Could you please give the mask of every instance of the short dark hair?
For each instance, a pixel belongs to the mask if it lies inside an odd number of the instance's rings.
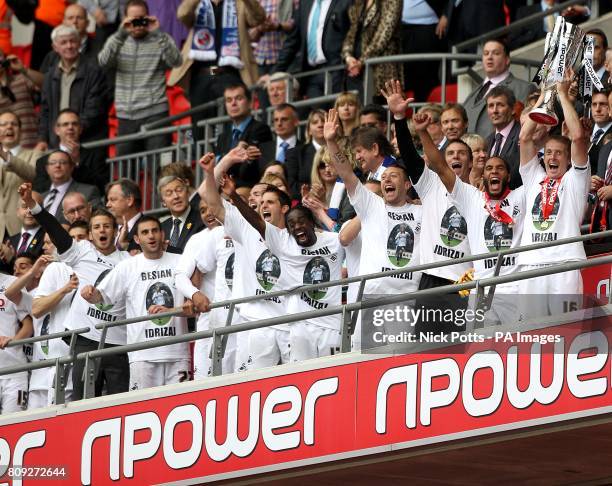
[[[158,218],[155,217],[150,215],[144,215],[140,217],[140,219],[136,222],[135,227],[135,234],[138,234],[140,225],[149,222],[155,222],[161,231],[161,224]]]
[[[594,91],[592,97],[593,97],[598,94],[601,94],[607,97],[609,96],[612,90],[609,88],[604,87],[603,89]]]
[[[263,194],[268,193],[273,193],[277,195],[281,206],[286,206],[291,207],[291,200],[289,196],[285,192],[274,186],[270,184],[265,184],[267,185],[266,189]]]
[[[297,119],[298,118],[299,118],[298,112],[295,106],[289,103],[281,103],[277,105],[276,105],[273,110],[274,112],[281,111],[287,109],[288,109],[292,110]]]
[[[91,226],[92,222],[95,217],[103,216],[109,218],[113,223],[113,228],[117,229],[117,223],[116,219],[112,213],[105,208],[101,207],[97,207],[99,208],[94,209],[89,220],[87,224],[87,228],[91,231]]]
[[[281,168],[285,180],[288,180],[288,175],[287,168],[285,164],[277,161],[271,161],[264,166],[262,173],[263,174],[269,167],[278,166]]]
[[[144,0],[128,0],[128,1],[125,6],[125,10],[124,13],[127,17],[127,11],[129,7],[134,6],[141,6],[145,8],[147,16],[149,13],[149,8],[147,2]]]
[[[604,50],[608,48],[608,42],[607,37],[604,31],[600,29],[596,28],[595,29],[591,29],[586,32],[586,35],[596,35],[600,36],[603,40],[603,46]]]
[[[385,168],[396,168],[402,171],[406,179],[406,180],[410,180],[410,177],[407,169],[403,163],[399,162],[395,162],[390,164]],[[369,178],[366,182],[378,182],[380,185],[380,181],[376,181],[375,179],[370,180]]]
[[[114,181],[108,183],[105,188],[105,194],[108,195],[109,189],[116,185],[120,185],[121,190],[124,197],[134,197],[135,208],[140,208],[142,203],[142,197],[141,192],[139,186],[135,182],[130,179],[125,178],[121,178]]]
[[[7,114],[13,115],[17,120],[17,121],[19,128],[23,127],[19,116],[13,111],[9,109],[5,109],[5,110],[0,111],[0,116]]]
[[[36,262],[37,258],[38,257],[31,252],[27,250],[17,254],[15,257],[15,261],[20,258],[24,258],[29,259],[32,265]]]
[[[60,117],[64,114],[71,114],[75,115],[78,119],[80,124],[80,117],[79,113],[74,110],[70,108],[64,108],[58,112],[58,114],[55,120],[55,124],[57,124]]]
[[[74,162],[71,156],[71,154],[64,150],[60,149],[55,149],[51,151],[50,151],[46,157],[46,164],[48,164],[49,160],[49,159],[53,154],[58,153],[65,154],[63,155],[67,156],[70,163],[74,165]]]
[[[460,139],[456,139],[449,142],[445,150],[445,155],[447,149],[448,151],[448,147],[453,144],[460,144],[464,146],[467,150],[469,155],[469,159],[473,161],[473,153],[471,148],[467,143]]]
[[[485,162],[485,166],[488,161],[492,159],[496,159],[501,160],[504,164],[508,173],[510,174],[512,170],[512,169],[509,162],[504,158],[498,155],[496,156],[492,156],[488,158]]]
[[[508,57],[510,56],[510,52],[508,43],[505,37],[493,37],[488,39],[487,39],[483,45],[489,42],[495,42],[501,45],[503,49],[505,55]]]
[[[313,213],[310,209],[303,205],[304,204],[299,203],[288,211],[285,215],[285,225],[287,226],[289,215],[294,212],[298,211],[305,215],[312,224],[316,226],[316,221]]]
[[[513,91],[507,87],[501,85],[497,85],[490,90],[486,95],[486,102],[488,103],[489,98],[494,97],[505,97],[508,105],[512,108],[516,103],[516,97]]]
[[[81,220],[77,220],[75,221],[69,225],[68,232],[75,228],[81,228],[87,230],[89,230],[89,223]]]
[[[467,112],[465,108],[462,104],[458,103],[448,103],[443,106],[441,114],[447,111],[449,111],[453,110],[459,113],[462,118],[464,122],[468,122],[468,117]]]
[[[386,137],[378,128],[374,127],[365,126],[363,127],[359,127],[355,129],[351,136],[351,146],[354,147],[358,145],[370,150],[376,143],[380,151],[381,155],[385,156],[394,155],[394,148]]]
[[[367,115],[374,115],[379,122],[387,123],[387,112],[383,106],[376,104],[371,103],[364,106],[361,111],[360,116]]]
[[[246,84],[240,81],[236,81],[229,84],[224,87],[223,92],[223,96],[225,96],[226,91],[236,89],[242,88],[245,94],[246,98],[250,101],[252,100],[252,94],[248,88]]]

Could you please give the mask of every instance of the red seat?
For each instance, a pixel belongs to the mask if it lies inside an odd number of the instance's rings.
[[[457,102],[457,84],[446,84],[446,102]],[[430,93],[427,100],[429,102],[436,103],[440,103],[442,99],[442,86],[436,86]]]

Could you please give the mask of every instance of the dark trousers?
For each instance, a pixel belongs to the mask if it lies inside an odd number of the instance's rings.
[[[101,396],[104,385],[107,395],[125,392],[129,390],[129,365],[127,353],[123,353],[101,358],[96,362],[97,375],[95,383],[95,396]],[[73,400],[79,400],[83,398],[84,390],[83,373],[85,366],[85,360],[77,360],[73,368],[72,374],[73,388]],[[75,350],[76,354],[97,350],[100,343],[78,335]],[[104,348],[111,348],[116,345],[106,344]]]
[[[189,98],[192,108],[223,96],[224,88],[235,83],[240,83],[241,79],[239,71],[233,68],[228,67],[224,67],[222,72],[214,75],[210,74],[209,67],[200,62],[194,62],[191,68],[191,78],[189,92]],[[193,136],[194,140],[202,140],[204,131],[200,128],[196,129],[197,123],[208,118],[217,117],[217,111],[215,107],[192,115],[192,122],[194,129]]]
[[[32,45],[36,47],[32,49],[32,53],[30,65],[31,69],[39,71],[46,54],[52,50],[51,33],[54,27],[35,18],[34,23],[34,29]]]
[[[170,147],[172,141],[170,133],[151,137],[144,137],[140,140],[122,143],[117,145],[117,155],[125,155],[140,152]],[[142,125],[149,123],[168,117],[168,111],[160,114],[143,119],[134,120],[118,119],[118,136],[133,134],[139,132]]]
[[[400,34],[401,38],[402,53],[407,54],[431,53],[446,52],[446,44],[444,40],[439,40],[435,33],[436,24],[427,25],[407,24],[401,24]],[[404,64],[405,89],[414,91],[416,102],[422,102],[426,101],[430,91],[440,83],[438,74],[440,66],[440,61],[421,61],[417,62],[408,62]]]
[[[448,314],[450,308],[453,312],[466,308],[468,303],[468,298],[462,299],[456,291],[455,293],[440,294],[430,297],[421,297],[415,300],[415,309],[421,309],[435,311],[428,313],[427,319],[422,319],[415,324],[415,334],[430,332],[437,334],[448,334],[452,332],[460,332],[465,331],[465,324],[461,326],[457,326],[452,320],[444,319],[431,319],[432,315]],[[453,284],[454,282],[446,279],[424,273],[421,278],[419,290],[431,289]]]
[[[323,96],[325,92],[325,78],[324,74],[317,74],[312,76],[306,76],[299,79],[301,92],[305,97],[310,99],[313,98]],[[343,71],[335,71],[332,75],[332,93],[336,93],[342,90]],[[328,66],[328,63],[310,68],[313,70],[320,69]]]

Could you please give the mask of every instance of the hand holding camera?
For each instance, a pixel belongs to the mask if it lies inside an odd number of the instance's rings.
[[[122,26],[131,33],[136,29],[144,28],[147,32],[152,32],[156,30],[160,27],[158,19],[154,16],[142,16],[140,17],[126,17],[123,22]]]

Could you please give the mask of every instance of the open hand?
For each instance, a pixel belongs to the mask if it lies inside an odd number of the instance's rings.
[[[389,109],[394,115],[397,118],[405,118],[407,109],[414,100],[413,98],[406,98],[400,81],[397,80],[393,81],[387,81],[385,84],[385,89],[381,89],[381,94],[386,98]]]
[[[328,112],[325,117],[324,129],[324,137],[327,142],[334,142],[337,138],[337,134],[340,126],[339,119],[338,111],[332,108]]]

